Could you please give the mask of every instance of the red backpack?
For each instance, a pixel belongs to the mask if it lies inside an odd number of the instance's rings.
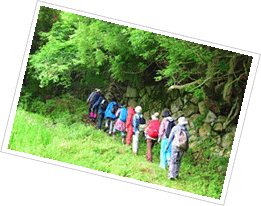
[[[158,136],[159,129],[161,122],[158,120],[151,120],[150,123],[149,130],[148,128],[148,133],[149,137],[153,138],[157,138]]]

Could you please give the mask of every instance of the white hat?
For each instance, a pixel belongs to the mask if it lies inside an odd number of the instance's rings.
[[[150,117],[155,120],[156,119],[157,121],[159,117],[159,113],[157,112],[155,113]]]
[[[137,106],[135,109],[136,114],[137,113],[141,113],[142,109],[141,106]]]
[[[178,124],[181,125],[188,124],[188,121],[184,118],[186,117],[180,117],[178,120]]]
[[[101,92],[101,90],[100,89],[96,89],[96,92]]]

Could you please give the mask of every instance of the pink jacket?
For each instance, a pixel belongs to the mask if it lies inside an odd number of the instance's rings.
[[[169,120],[172,121],[173,121],[173,118],[171,117],[165,117],[162,121],[159,129],[158,138],[158,142],[163,139],[166,138],[166,131],[168,126]]]

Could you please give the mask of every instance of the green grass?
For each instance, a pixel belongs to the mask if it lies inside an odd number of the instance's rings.
[[[48,115],[47,116],[18,109],[16,114],[9,144],[9,149],[60,161],[117,175],[176,189],[186,191],[192,193],[219,199],[221,195],[224,178],[225,176],[220,174],[217,170],[217,161],[210,164],[193,166],[193,161],[190,152],[183,157],[180,172],[180,179],[172,181],[167,178],[169,171],[159,168],[159,161],[160,144],[155,144],[153,151],[153,163],[147,162],[145,158],[147,150],[146,142],[143,137],[140,140],[137,157],[133,155],[131,149],[121,144],[121,138],[119,133],[115,141],[113,141],[111,136],[109,136],[103,132],[95,130],[93,127],[84,125],[79,119],[73,123],[69,124],[63,124],[61,120],[61,116],[57,115],[55,120],[53,116]],[[70,120],[70,115],[66,117]],[[64,111],[64,114],[68,112]]]

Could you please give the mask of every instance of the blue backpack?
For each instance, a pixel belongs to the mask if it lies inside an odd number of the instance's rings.
[[[122,108],[120,109],[120,113],[119,117],[122,122],[126,122],[127,116],[127,108]]]

